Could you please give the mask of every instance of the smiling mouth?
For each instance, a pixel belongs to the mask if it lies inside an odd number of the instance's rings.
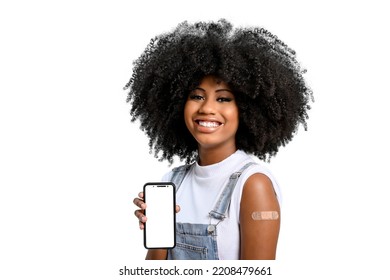
[[[219,122],[211,121],[205,121],[197,120],[196,123],[200,126],[210,128],[215,128],[221,126],[219,125],[223,125]]]

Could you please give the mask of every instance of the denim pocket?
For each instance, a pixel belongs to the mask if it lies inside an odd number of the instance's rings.
[[[207,255],[208,249],[205,247],[201,247],[177,242],[175,248],[171,251],[173,259],[180,260],[207,260]]]

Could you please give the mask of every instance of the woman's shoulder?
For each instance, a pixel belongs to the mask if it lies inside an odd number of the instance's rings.
[[[275,187],[271,180],[268,176],[263,173],[253,173],[252,175],[248,177],[244,184],[243,191],[245,193],[247,193],[247,197],[251,197],[252,199],[255,197],[260,198],[262,197],[277,196],[276,192]]]
[[[281,205],[282,199],[281,189],[278,182],[276,178],[269,168],[266,164],[262,162],[252,158],[249,155],[247,161],[253,163],[247,167],[242,173],[240,178],[242,183],[241,188],[242,186],[241,193],[245,188],[249,189],[252,186],[256,186],[255,188],[266,190],[271,190],[276,196]],[[243,165],[248,164],[244,162]]]

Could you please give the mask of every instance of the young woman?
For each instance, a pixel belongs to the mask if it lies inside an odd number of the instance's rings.
[[[150,138],[149,146],[156,156],[172,163],[175,156],[188,164],[174,169],[163,177],[163,181],[173,181],[177,188],[177,213],[176,247],[171,250],[148,250],[147,259],[275,259],[280,223],[280,190],[270,171],[252,158],[267,159],[276,154],[280,146],[289,143],[301,123],[305,128],[311,93],[302,76],[303,72],[295,58],[295,52],[265,29],[251,28],[234,28],[225,19],[217,22],[191,24],[184,22],[171,32],[155,37],[134,65],[133,75],[126,87],[130,89],[128,99],[132,103],[131,114],[134,120],[139,119],[142,128]],[[145,205],[141,192],[134,202],[139,208],[135,212],[142,230],[147,219],[144,213]]]

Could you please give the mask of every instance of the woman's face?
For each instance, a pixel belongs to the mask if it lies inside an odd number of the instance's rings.
[[[239,112],[234,95],[228,85],[214,76],[205,76],[197,87],[190,92],[184,108],[184,117],[187,128],[198,143],[199,148],[209,149],[230,148],[236,150],[235,137],[239,123]]]

